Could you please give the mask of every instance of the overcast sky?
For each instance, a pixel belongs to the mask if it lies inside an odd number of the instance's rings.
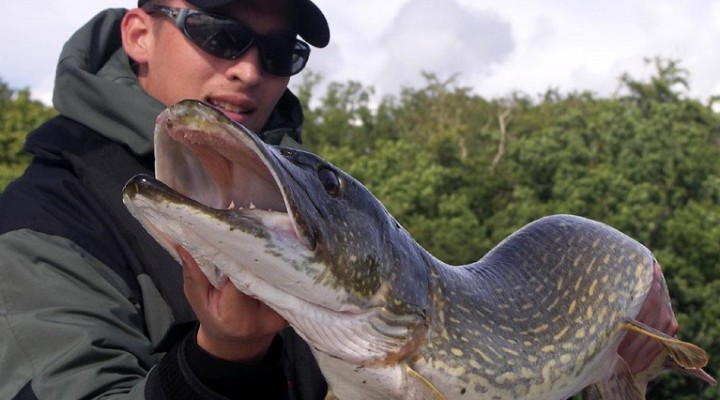
[[[618,77],[625,71],[638,78],[648,77],[654,71],[642,61],[657,56],[678,60],[690,73],[691,96],[703,100],[720,92],[720,0],[607,0],[603,1],[531,0],[315,0],[330,22],[332,36],[330,45],[324,49],[314,49],[308,68],[322,75],[326,82],[354,80],[373,87],[381,94],[397,94],[401,86],[420,87],[424,82],[420,71],[434,72],[442,80],[458,73],[457,82],[488,98],[499,97],[517,89],[533,96],[553,87],[562,91],[589,90],[601,95],[612,95],[618,87]],[[49,102],[52,90],[56,61],[64,41],[91,16],[107,7],[134,7],[134,0],[25,0],[3,4],[3,22],[0,26],[0,78],[14,89],[29,87],[36,98]]]

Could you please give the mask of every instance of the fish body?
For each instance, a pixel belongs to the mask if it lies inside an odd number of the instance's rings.
[[[156,129],[156,177],[166,184],[147,176],[134,177],[122,192],[128,209],[163,246],[180,261],[179,247],[189,254],[217,288],[229,280],[244,293],[256,297],[277,311],[310,345],[335,399],[565,399],[585,389],[588,398],[643,399],[646,385],[663,368],[657,368],[650,374],[632,374],[616,350],[628,329],[649,335],[665,346],[667,363],[695,373],[707,362],[707,355],[695,346],[667,336],[634,321],[659,270],[651,252],[635,240],[602,223],[571,215],[548,216],[533,222],[512,234],[477,262],[462,266],[447,265],[424,250],[361,183],[316,155],[299,150],[269,146],[213,108],[192,100],[175,104],[159,116]]]

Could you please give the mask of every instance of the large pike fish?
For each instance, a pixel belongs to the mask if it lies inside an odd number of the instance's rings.
[[[605,224],[569,215],[550,216],[524,226],[475,263],[457,267],[445,264],[424,250],[362,184],[318,156],[300,150],[270,146],[211,107],[195,101],[183,101],[158,116],[156,134],[156,178],[138,175],[124,187],[124,200],[131,213],[180,262],[179,247],[192,256],[214,286],[220,287],[229,280],[240,290],[263,301],[283,316],[310,345],[336,399],[565,399],[583,390],[588,398],[643,400],[647,383],[665,368],[679,369],[714,383],[702,370],[709,358],[702,349],[664,334],[635,320],[658,271],[652,254],[639,243]],[[619,344],[628,330],[646,335],[663,345],[664,350],[646,371],[633,374],[618,353]]]

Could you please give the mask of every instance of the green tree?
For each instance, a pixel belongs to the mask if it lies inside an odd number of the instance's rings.
[[[29,157],[23,150],[24,139],[28,133],[55,114],[54,110],[31,98],[29,89],[17,90],[10,89],[7,84],[0,80],[0,193],[10,181],[20,175],[29,161]]]
[[[311,94],[321,79],[317,74],[310,73],[305,75],[297,90],[298,96],[305,111],[304,134],[304,145],[310,149],[315,149],[322,145],[357,147],[363,149],[374,140],[374,120],[369,102],[374,89],[363,87],[360,83],[351,81],[345,84],[334,82],[329,84],[323,98],[319,100],[320,104],[319,108],[312,107],[313,99]]]

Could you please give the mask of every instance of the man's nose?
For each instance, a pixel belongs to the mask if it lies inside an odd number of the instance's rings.
[[[231,66],[227,70],[228,77],[232,80],[236,79],[241,81],[248,85],[252,85],[256,84],[261,80],[263,72],[262,62],[259,49],[258,47],[253,45],[244,53],[238,59],[233,61]]]

